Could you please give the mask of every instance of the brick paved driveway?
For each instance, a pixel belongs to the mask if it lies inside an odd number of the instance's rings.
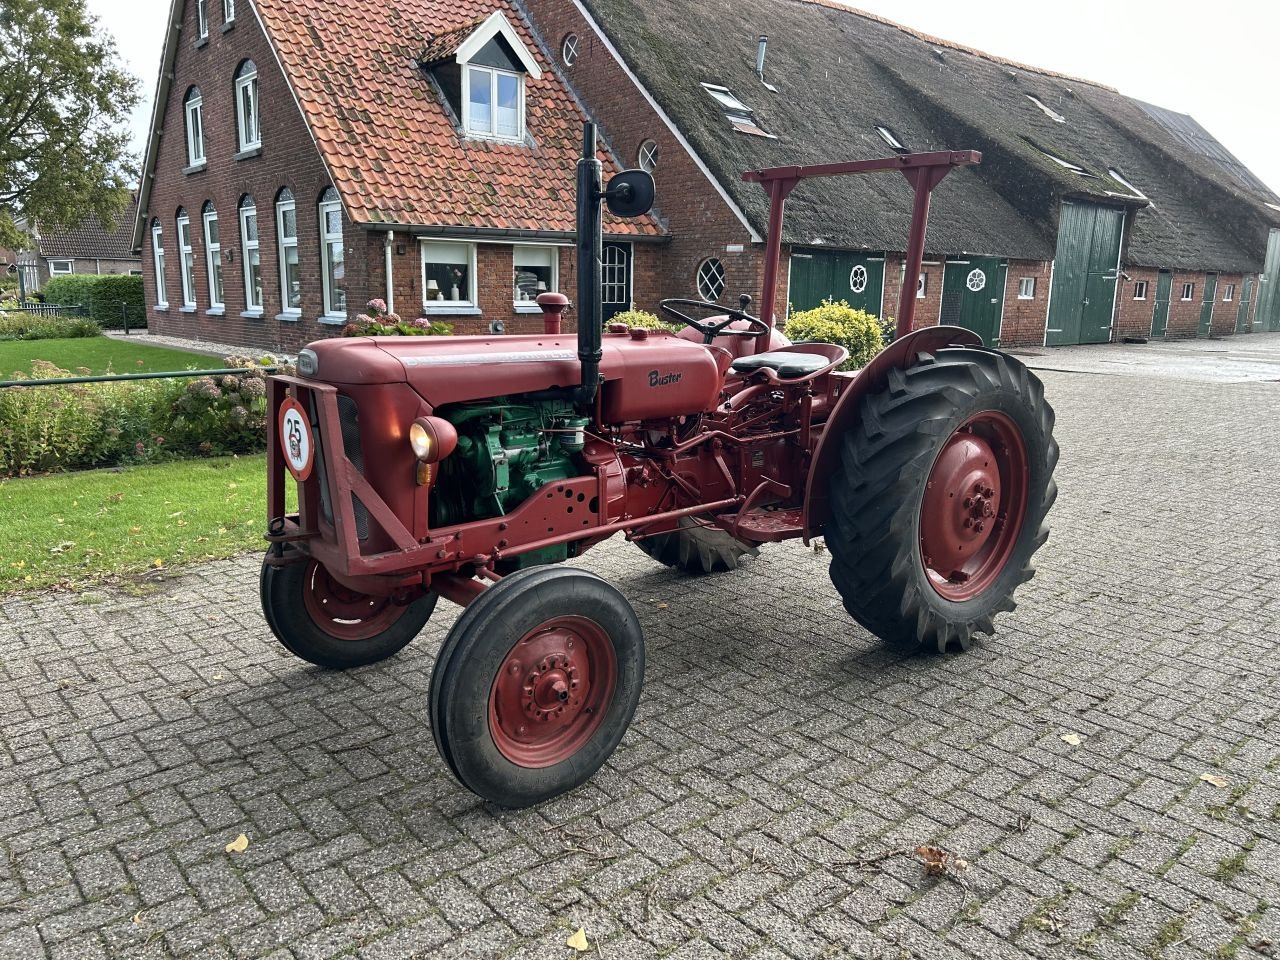
[[[326,674],[287,657],[270,642],[257,608],[255,558],[198,567],[144,600],[114,594],[30,595],[0,603],[0,846],[0,957],[570,957],[565,937],[581,925],[604,958],[680,957],[1251,957],[1280,954],[1280,652],[1280,387],[1270,383],[1223,383],[1045,372],[1063,449],[1055,531],[1019,610],[1000,621],[999,635],[965,656],[897,660],[845,617],[826,578],[827,557],[787,544],[735,574],[681,580],[621,541],[592,552],[587,565],[619,582],[637,606],[650,643],[647,687],[635,724],[611,764],[584,790],[530,812],[486,810],[448,778],[423,717],[433,654],[454,613],[446,603],[425,634],[395,661],[345,674]],[[927,877],[915,857],[881,854],[928,842],[971,864],[953,877]],[[252,843],[242,855],[222,849],[242,831]]]

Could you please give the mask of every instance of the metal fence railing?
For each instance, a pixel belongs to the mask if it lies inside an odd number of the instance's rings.
[[[69,305],[51,304],[34,301],[23,301],[15,308],[0,308],[0,313],[21,313],[33,316],[50,316],[54,317],[65,316],[84,316],[88,314],[88,309],[82,305]]]

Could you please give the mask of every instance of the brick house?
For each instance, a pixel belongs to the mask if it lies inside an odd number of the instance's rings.
[[[34,241],[32,247],[15,253],[15,272],[20,275],[23,292],[28,295],[40,290],[51,277],[84,274],[141,274],[141,261],[134,249],[133,234],[138,208],[138,197],[134,193],[128,207],[113,224],[106,224],[92,217],[73,225],[35,224],[30,231]]]
[[[1271,297],[1280,268],[1280,201],[1192,120],[1089,83],[987,56],[821,0],[704,0],[694,17],[680,0],[357,0],[342,5],[276,0],[174,0],[135,236],[154,297],[153,330],[286,349],[338,331],[370,298],[385,298],[401,315],[441,317],[463,332],[538,329],[531,296],[573,276],[573,165],[585,116],[601,124],[606,166],[650,168],[659,186],[656,210],[642,221],[606,223],[605,309],[654,308],[663,296],[735,297],[761,288],[766,194],[740,177],[749,168],[941,149],[979,148],[984,164],[953,173],[935,193],[916,323],[959,322],[1004,345],[1108,341],[1125,335],[1195,336],[1280,327],[1280,297]],[[832,296],[881,314],[897,300],[910,204],[906,182],[879,176],[803,184],[789,203],[779,315]]]

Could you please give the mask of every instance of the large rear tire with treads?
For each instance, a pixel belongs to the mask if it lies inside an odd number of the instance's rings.
[[[863,398],[857,423],[839,440],[841,457],[829,483],[830,511],[824,534],[832,559],[829,573],[850,615],[877,636],[903,652],[970,646],[975,634],[993,634],[995,614],[1015,610],[1014,590],[1034,575],[1032,556],[1048,538],[1046,515],[1058,495],[1053,476],[1059,449],[1053,437],[1054,416],[1040,380],[1016,359],[994,350],[965,346],[922,355],[910,369],[890,371],[886,388]]]

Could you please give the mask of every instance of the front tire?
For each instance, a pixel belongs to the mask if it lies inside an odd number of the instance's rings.
[[[614,751],[634,716],[643,681],[645,640],[635,612],[617,589],[593,574],[570,568],[539,566],[513,573],[485,590],[463,612],[443,644],[432,676],[429,710],[437,748],[459,783],[484,799],[507,808],[524,808],[572,790],[592,777]]]
[[[686,517],[679,520],[677,529],[671,532],[652,535],[635,541],[636,545],[649,556],[667,566],[692,574],[703,574],[735,570],[744,556],[758,556],[758,548],[735,538],[723,529],[707,525]]]
[[[830,481],[830,513],[824,533],[832,558],[830,575],[852,618],[902,652],[971,645],[974,634],[993,634],[995,613],[1015,610],[1014,590],[1033,576],[1032,556],[1048,538],[1047,513],[1058,493],[1052,475],[1058,457],[1053,410],[1044,398],[1043,384],[1020,362],[995,350],[951,348],[923,355],[912,368],[890,371],[887,388],[863,399],[858,424],[840,439],[840,462]]]
[[[379,662],[399,652],[419,633],[432,614],[438,598],[433,592],[406,604],[397,604],[392,599],[362,594],[347,589],[331,578],[325,568],[312,558],[277,566],[264,561],[260,578],[260,596],[264,617],[274,636],[290,653],[319,666],[338,670]]]

